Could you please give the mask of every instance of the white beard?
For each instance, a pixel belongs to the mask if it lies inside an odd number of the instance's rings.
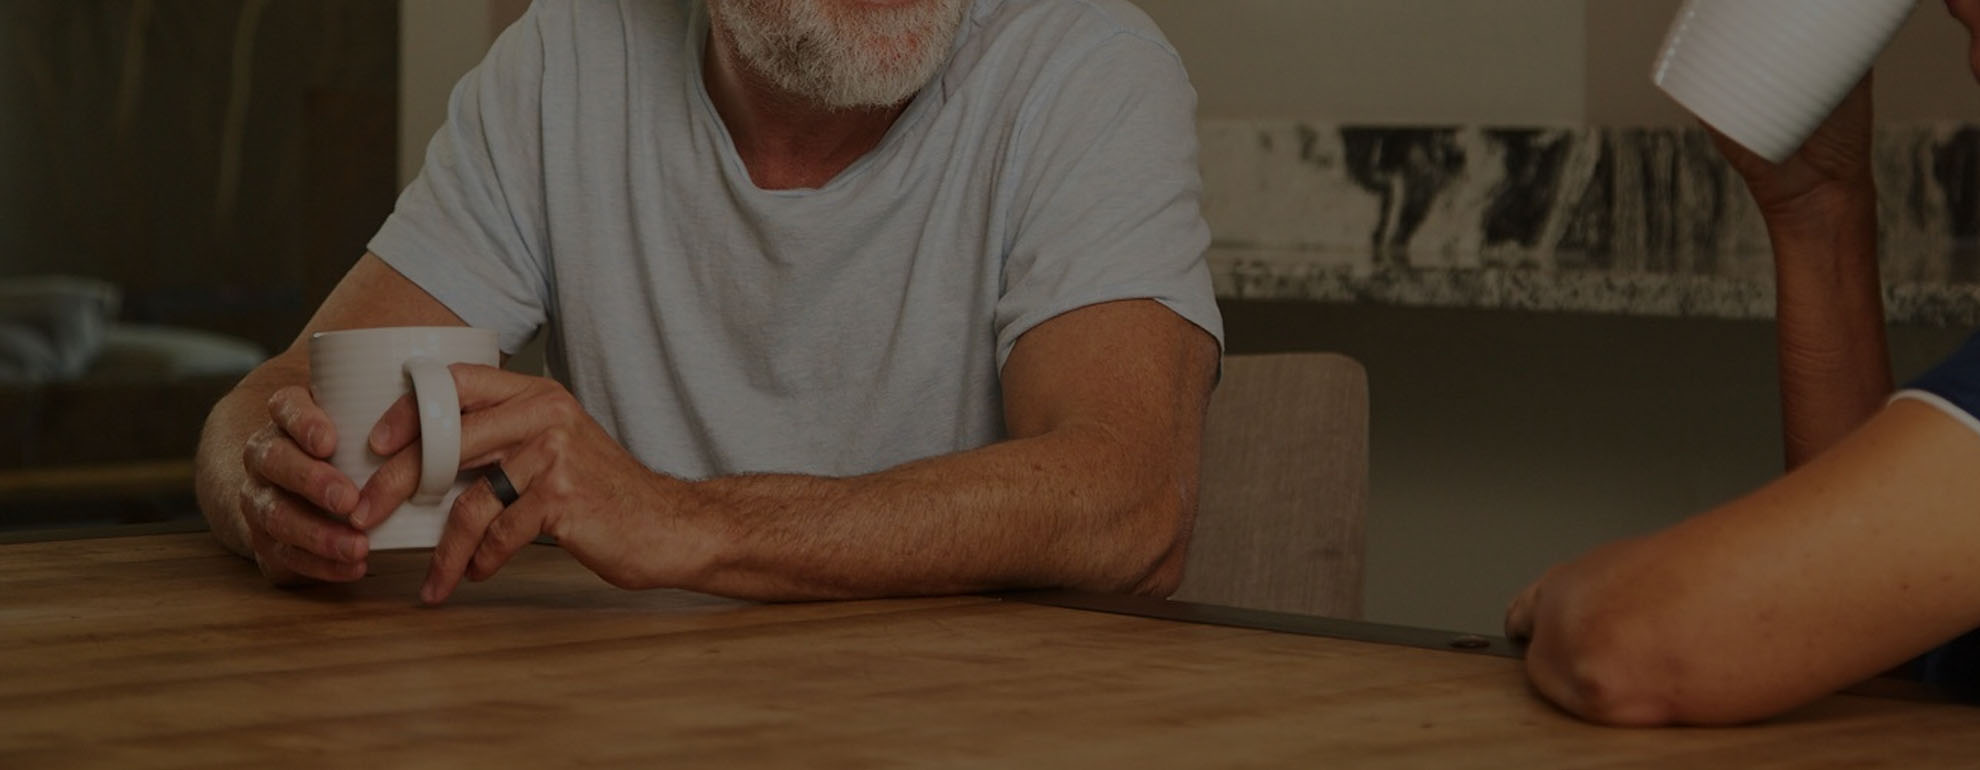
[[[783,91],[832,109],[893,107],[906,101],[936,76],[947,59],[970,0],[922,0],[894,7],[853,7],[839,0],[709,0],[720,34],[725,34],[746,67]]]

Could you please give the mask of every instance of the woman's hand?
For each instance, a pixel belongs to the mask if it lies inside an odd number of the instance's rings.
[[[1874,193],[1872,162],[1873,114],[1873,78],[1867,75],[1798,151],[1778,165],[1765,160],[1708,126],[1716,145],[1747,184],[1770,227],[1778,225],[1801,225],[1807,217],[1826,217],[1834,214],[1834,205],[1851,194]]]

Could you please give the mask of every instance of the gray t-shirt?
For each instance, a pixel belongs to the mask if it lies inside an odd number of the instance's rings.
[[[690,479],[756,471],[851,476],[1004,439],[999,372],[1019,336],[1059,314],[1099,302],[1151,297],[1221,339],[1221,325],[1203,256],[1210,235],[1199,210],[1193,91],[1175,53],[1148,19],[1124,0],[975,0],[945,72],[923,89],[877,147],[819,190],[769,191],[753,185],[704,87],[700,54],[707,35],[706,11],[697,0],[538,0],[453,91],[447,122],[428,147],[426,163],[369,248],[473,326],[495,329],[511,353],[543,327],[551,371],[632,454],[654,469]]]

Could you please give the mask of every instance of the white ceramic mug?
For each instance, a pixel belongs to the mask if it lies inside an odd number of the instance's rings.
[[[499,351],[495,331],[462,327],[392,327],[318,333],[311,338],[309,351],[313,397],[334,423],[338,442],[331,463],[361,488],[386,459],[369,450],[368,437],[382,414],[401,397],[412,392],[417,402],[421,435],[421,477],[416,494],[367,535],[371,551],[432,547],[436,545],[453,501],[475,478],[459,472],[461,411],[456,386],[447,367],[455,362],[499,366]]]
[[[1679,103],[1732,140],[1770,161],[1780,162],[1793,154],[1860,81],[1915,7],[1917,0],[1687,0],[1677,15],[1653,69],[1652,80]]]

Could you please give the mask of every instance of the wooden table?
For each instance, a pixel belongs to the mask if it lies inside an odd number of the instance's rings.
[[[1838,695],[1772,725],[1740,729],[1632,731],[1585,726],[1534,699],[1513,659],[1054,608],[982,597],[759,606],[679,592],[628,593],[608,587],[553,547],[532,547],[492,582],[469,586],[443,609],[416,605],[423,554],[377,555],[372,577],[352,586],[276,591],[200,533],[0,545],[0,767],[340,765],[526,767],[547,765],[1106,768],[1246,766],[1575,768],[1961,766],[1980,764],[1980,708]]]

